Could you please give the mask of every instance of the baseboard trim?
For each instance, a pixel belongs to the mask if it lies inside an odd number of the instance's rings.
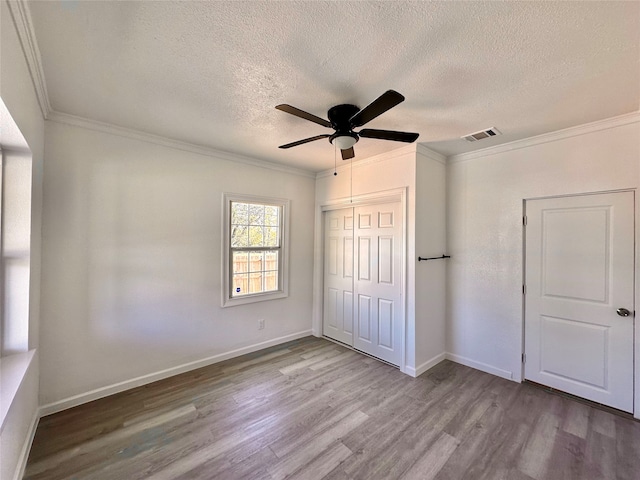
[[[514,380],[513,376],[513,372],[501,369],[491,365],[480,362],[455,354],[450,353],[446,353],[446,359],[450,360],[454,362],[500,377],[510,380]]]
[[[41,417],[40,409],[37,409],[34,413],[27,436],[24,443],[19,456],[14,475],[13,480],[20,480],[23,478],[32,444],[35,436],[39,420]]]
[[[405,373],[413,377],[417,377],[421,375],[425,372],[433,367],[442,361],[446,359],[446,353],[442,353],[437,355],[420,365],[416,368],[405,366]]]
[[[227,352],[166,369],[100,388],[81,394],[75,395],[62,400],[43,405],[39,412],[41,417],[55,413],[121,392],[180,374],[253,352],[312,335],[311,329],[280,337]]]

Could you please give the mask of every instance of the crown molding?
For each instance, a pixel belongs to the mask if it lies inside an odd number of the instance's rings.
[[[417,144],[416,152],[430,159],[442,164],[447,164],[447,157],[444,155],[425,146],[421,144]]]
[[[28,4],[25,0],[6,0],[22,49],[34,87],[40,108],[44,119],[47,119],[52,111],[51,105],[49,100],[41,57],[32,22],[31,15]]]
[[[635,111],[630,113],[602,120],[597,121],[552,132],[483,149],[465,153],[449,156],[447,162],[450,163],[457,163],[507,152],[519,149],[552,142],[618,127],[634,123],[640,122],[640,111]]]
[[[184,151],[222,160],[235,162],[295,175],[311,178],[315,178],[315,173],[307,170],[271,162],[264,160],[219,150],[209,147],[189,143],[152,134],[132,129],[73,115],[51,111],[47,120],[53,122],[77,127],[136,140],[161,146],[177,150]]]

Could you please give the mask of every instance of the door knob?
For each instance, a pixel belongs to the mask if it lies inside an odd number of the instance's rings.
[[[624,308],[618,308],[616,311],[616,312],[619,316],[626,317],[630,316],[631,312],[628,309]]]

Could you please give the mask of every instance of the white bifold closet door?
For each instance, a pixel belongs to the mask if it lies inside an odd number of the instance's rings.
[[[329,211],[325,212],[324,293],[323,334],[395,365],[400,365],[402,352],[402,324],[404,316],[402,297],[402,231],[401,202],[391,202]]]

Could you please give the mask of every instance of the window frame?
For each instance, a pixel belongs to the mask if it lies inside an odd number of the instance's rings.
[[[222,307],[229,307],[288,297],[289,255],[289,220],[290,200],[286,199],[233,193],[223,193],[222,211],[222,230],[223,234],[222,249]],[[260,204],[279,207],[281,211],[280,226],[280,247],[274,250],[278,251],[278,289],[274,291],[255,293],[251,293],[237,297],[232,297],[233,277],[233,251],[230,240],[231,232],[231,202]],[[270,250],[272,247],[255,247],[254,250]],[[247,252],[253,249],[247,247]]]

